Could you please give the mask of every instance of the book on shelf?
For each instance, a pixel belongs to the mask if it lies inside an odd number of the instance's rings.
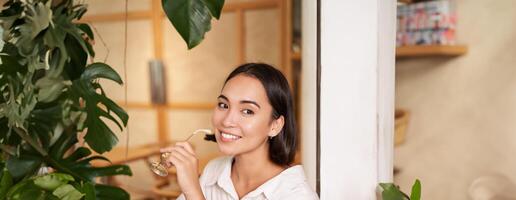
[[[397,8],[397,25],[396,44],[397,46],[420,45],[452,45],[456,44],[456,35],[457,17],[455,9],[454,2],[447,0],[437,0],[433,1],[428,1],[404,5],[399,5]]]

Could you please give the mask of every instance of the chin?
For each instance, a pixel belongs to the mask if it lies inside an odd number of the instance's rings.
[[[236,153],[235,148],[230,147],[227,145],[222,144],[218,143],[218,148],[221,153],[227,156],[233,156],[237,154],[237,151]]]

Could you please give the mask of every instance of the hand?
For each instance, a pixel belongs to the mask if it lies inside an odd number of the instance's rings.
[[[199,181],[198,164],[198,160],[192,147],[188,142],[177,142],[175,146],[161,149],[161,153],[171,153],[166,159],[164,163],[168,166],[165,167],[175,166],[177,173],[177,180],[182,191],[186,198],[187,199],[204,199],[200,185]]]

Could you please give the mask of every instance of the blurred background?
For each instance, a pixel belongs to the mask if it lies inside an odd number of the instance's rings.
[[[95,34],[96,61],[104,61],[116,69],[122,77],[126,73],[125,88],[109,81],[102,82],[107,94],[126,109],[130,116],[128,131],[116,133],[120,140],[118,148],[106,154],[113,162],[128,163],[133,171],[133,177],[117,177],[113,184],[119,184],[132,193],[132,199],[176,197],[177,193],[169,192],[178,189],[172,180],[165,180],[154,175],[148,168],[148,163],[159,159],[156,154],[156,147],[168,145],[185,139],[195,130],[201,128],[211,128],[210,116],[226,76],[240,64],[248,62],[262,62],[271,64],[285,73],[297,94],[299,68],[299,44],[293,45],[293,1],[263,0],[226,0],[220,20],[212,20],[212,27],[201,44],[193,49],[188,51],[186,44],[163,13],[160,0],[129,0],[127,18],[127,43],[125,43],[125,0],[86,0],[90,8],[81,21],[91,24]],[[196,136],[190,140],[194,145],[203,165],[210,159],[218,155],[218,150],[215,143],[204,141],[202,136]],[[124,68],[124,48],[127,44],[127,62]],[[299,37],[300,16],[297,16],[297,33]],[[119,130],[112,123],[111,130]],[[291,46],[298,46],[293,52]],[[124,150],[129,147],[128,156]]]
[[[398,26],[396,60],[396,106],[395,183],[400,185],[402,190],[409,191],[416,177],[422,181],[423,199],[451,199],[456,200],[481,199],[474,196],[475,182],[487,176],[510,183],[516,180],[514,152],[516,145],[515,129],[516,109],[516,47],[516,0],[485,1],[481,0],[421,1],[400,0],[398,4]],[[125,0],[87,0],[89,11],[82,20],[94,26],[96,60],[105,61],[116,69],[121,75],[126,74],[126,89],[110,82],[103,83],[107,93],[127,110],[130,116],[129,132],[119,133],[119,151],[110,152],[111,156],[129,164],[134,172],[132,177],[123,177],[116,180],[133,194],[133,199],[167,197],[165,185],[173,182],[172,177],[165,181],[153,175],[147,167],[149,160],[156,160],[155,154],[145,154],[146,149],[186,138],[190,133],[199,128],[210,128],[210,116],[225,77],[238,65],[247,62],[263,62],[272,64],[285,73],[293,87],[297,105],[300,99],[301,43],[301,0],[226,0],[221,19],[213,21],[212,29],[201,44],[190,51],[162,12],[160,0],[129,0],[127,47],[127,63],[124,69],[125,23]],[[200,135],[192,140],[203,162],[217,155],[216,143],[205,142]],[[505,185],[498,184],[495,190],[502,190]],[[129,156],[122,150],[130,146]],[[150,61],[157,61],[151,68]]]
[[[409,114],[405,141],[395,147],[395,166],[400,170],[393,178],[405,191],[409,191],[412,184],[417,177],[422,181],[423,199],[452,199],[456,200],[477,199],[516,199],[515,192],[502,191],[506,185],[503,178],[495,178],[497,183],[492,191],[500,190],[500,194],[506,197],[480,198],[480,193],[473,197],[467,194],[478,192],[473,183],[485,176],[492,177],[504,177],[513,182],[516,180],[514,152],[516,147],[515,125],[516,113],[516,56],[516,25],[512,19],[516,19],[516,1],[512,0],[484,1],[480,0],[457,0],[449,2],[450,14],[456,18],[450,28],[455,30],[455,39],[449,43],[451,47],[436,49],[420,49],[398,48],[396,63],[396,107],[406,110]],[[400,20],[400,11],[407,12],[405,4],[398,8],[398,20]],[[400,21],[398,21],[398,33],[400,32]],[[400,45],[400,33],[398,35],[398,45]]]

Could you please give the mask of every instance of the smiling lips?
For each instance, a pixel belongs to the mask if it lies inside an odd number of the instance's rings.
[[[228,142],[235,141],[241,138],[241,136],[239,136],[235,135],[222,132],[220,132],[221,134],[221,140],[225,142]]]

